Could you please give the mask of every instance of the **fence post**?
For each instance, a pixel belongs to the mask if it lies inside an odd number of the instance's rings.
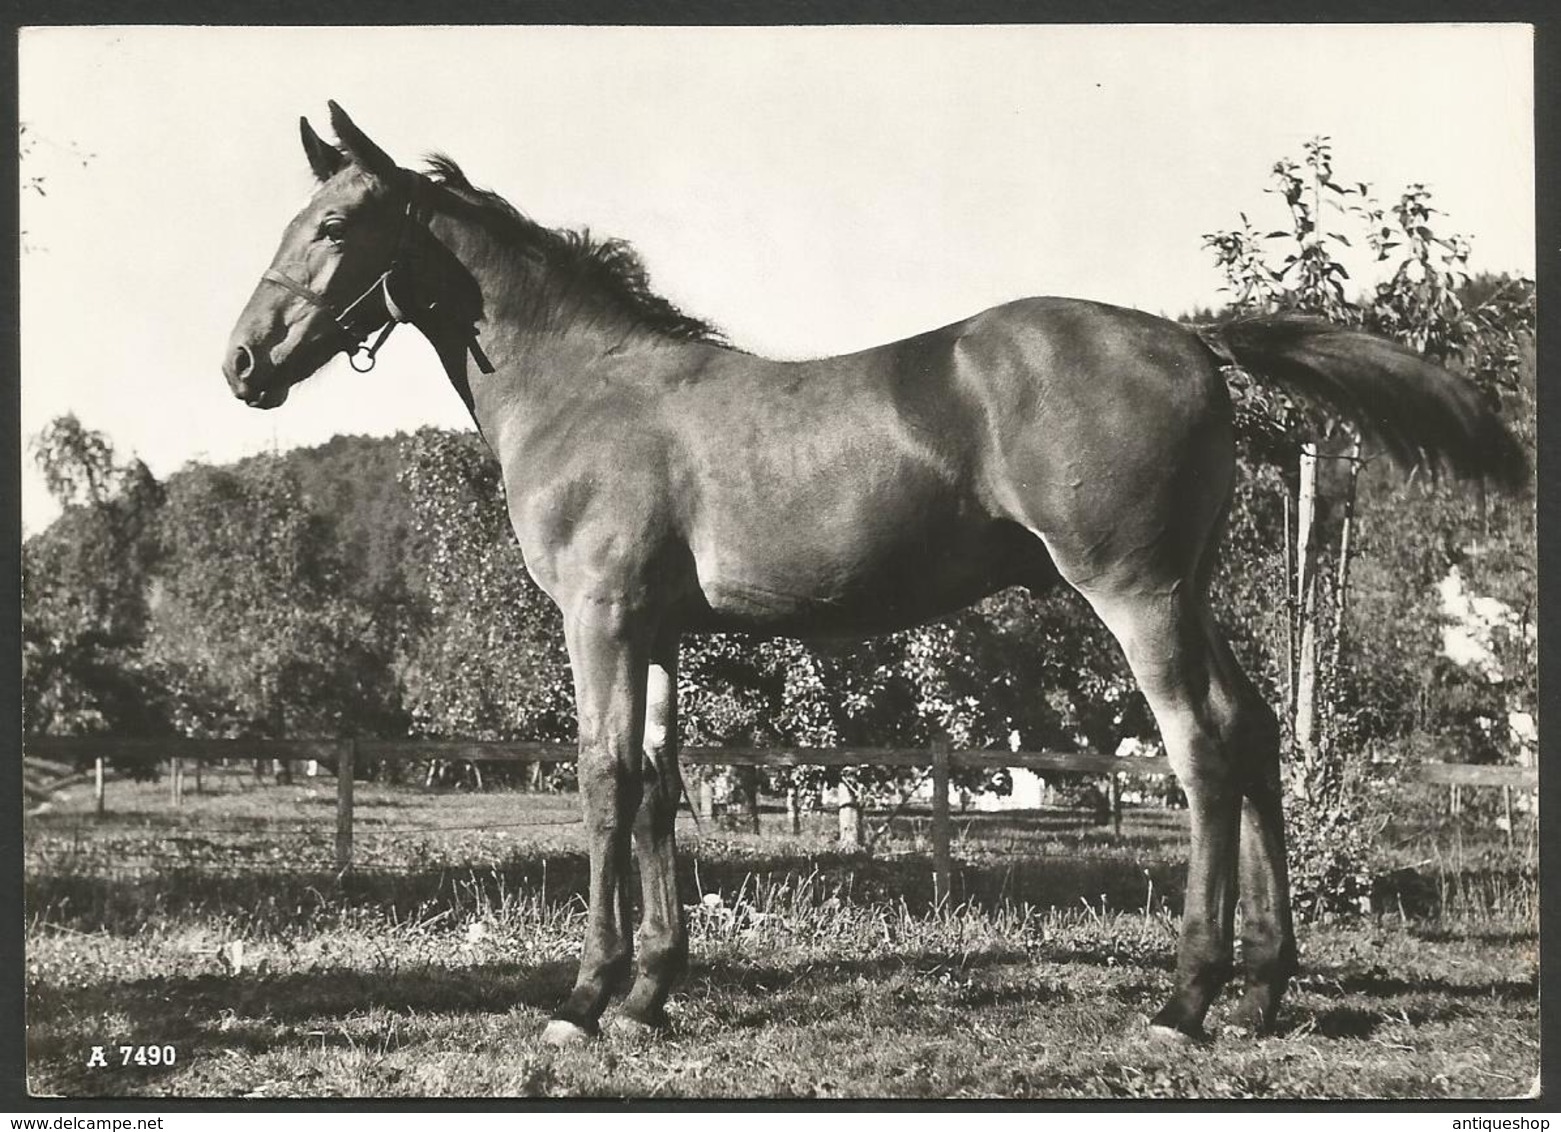
[[[170,760],[170,780],[171,802],[175,808],[181,807],[183,799],[183,774],[182,759],[175,757]]]
[[[97,816],[102,817],[105,813],[105,760],[101,755],[94,759],[94,776],[95,810]]]
[[[787,787],[786,798],[786,805],[789,831],[794,837],[801,834],[801,807],[798,787],[793,782]]]
[[[1107,798],[1114,838],[1120,835],[1121,831],[1122,809],[1121,788],[1118,776],[1114,773],[1107,776]]]
[[[951,871],[950,850],[951,819],[949,805],[950,775],[949,755],[950,745],[947,739],[938,739],[932,747],[932,832],[934,868],[934,907],[941,907],[949,900]]]
[[[1509,850],[1514,844],[1513,807],[1513,792],[1511,786],[1502,786],[1504,811],[1506,823],[1506,842]]]
[[[353,792],[357,742],[354,738],[338,744],[337,789],[337,824],[335,850],[335,863],[339,873],[346,873],[352,867],[353,845]]]
[[[751,832],[757,835],[760,831],[759,783],[760,779],[759,768],[753,765],[739,768],[738,779],[743,799],[743,803],[749,822]]]
[[[838,811],[839,842],[842,849],[849,852],[860,850],[863,846],[861,831],[861,811],[860,802],[854,790],[842,782],[836,789],[840,800]]]

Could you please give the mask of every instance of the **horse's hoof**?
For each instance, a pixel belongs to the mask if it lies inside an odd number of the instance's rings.
[[[547,1045],[560,1046],[582,1044],[591,1040],[597,1035],[569,1019],[554,1018],[548,1023],[542,1033],[542,1041]]]
[[[1203,1026],[1203,1012],[1189,1009],[1178,996],[1172,998],[1165,1006],[1148,1020],[1149,1031],[1153,1037],[1185,1044],[1205,1042],[1208,1038]]]

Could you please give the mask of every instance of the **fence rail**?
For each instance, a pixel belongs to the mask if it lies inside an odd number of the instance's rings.
[[[1538,786],[1538,768],[1503,765],[1440,763],[1424,763],[1412,768],[1410,777],[1417,781],[1437,785],[1483,787],[1504,787],[1516,789],[1535,790]]]
[[[574,744],[536,741],[364,740],[132,738],[101,736],[46,736],[24,741],[25,754],[56,760],[85,757],[135,760],[276,758],[338,762],[344,750],[354,751],[358,759],[395,760],[439,759],[478,762],[531,761],[566,763],[575,761],[578,752]],[[844,748],[688,746],[679,749],[680,760],[689,765],[766,767],[770,768],[872,766],[895,768],[931,768],[935,748]],[[1173,773],[1165,757],[1134,757],[1129,759],[1093,752],[979,750],[946,752],[950,771],[1015,767],[1050,773],[1067,772],[1102,775],[1128,773],[1156,775]]]
[[[68,761],[92,757],[98,813],[104,810],[105,760],[170,761],[173,804],[181,803],[184,762],[238,759],[312,760],[335,765],[337,780],[336,865],[346,871],[352,865],[354,771],[364,760],[536,761],[567,764],[577,758],[575,745],[555,742],[349,739],[252,739],[128,738],[108,736],[42,736],[24,739],[24,754],[29,765],[65,769]],[[953,751],[941,744],[926,748],[754,748],[695,746],[680,749],[681,760],[689,765],[781,768],[871,766],[930,770],[933,783],[932,834],[936,893],[949,892],[950,850],[949,775],[956,771],[1014,767],[1041,773],[1078,773],[1106,778],[1113,812],[1118,812],[1117,775],[1174,775],[1166,757],[1120,757],[1095,752],[1023,751]],[[1408,769],[1408,780],[1451,787],[1455,812],[1459,809],[1458,792],[1464,787],[1500,787],[1505,792],[1510,821],[1511,791],[1538,789],[1538,768],[1427,762]]]

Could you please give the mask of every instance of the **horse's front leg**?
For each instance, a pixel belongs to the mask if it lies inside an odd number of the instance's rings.
[[[590,886],[586,935],[574,990],[544,1031],[544,1039],[557,1045],[597,1035],[600,1017],[613,991],[624,981],[631,967],[633,949],[631,907],[628,880],[631,832],[642,795],[642,741],[649,649],[639,623],[621,604],[608,601],[582,601],[565,610],[565,634],[575,683],[579,733],[578,780],[589,846]]]
[[[688,937],[677,882],[675,827],[677,808],[683,791],[678,762],[678,730],[676,671],[678,644],[674,636],[657,645],[649,667],[644,734],[644,794],[634,827],[633,837],[641,880],[643,911],[638,943],[638,977],[622,1005],[619,1017],[629,1023],[659,1029],[667,1024],[664,1005],[673,986],[687,967]]]

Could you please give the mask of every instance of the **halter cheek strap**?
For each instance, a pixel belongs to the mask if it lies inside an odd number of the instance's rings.
[[[335,317],[335,313],[323,295],[300,283],[283,273],[271,268],[262,274],[262,280],[279,286],[307,302],[325,311]]]

